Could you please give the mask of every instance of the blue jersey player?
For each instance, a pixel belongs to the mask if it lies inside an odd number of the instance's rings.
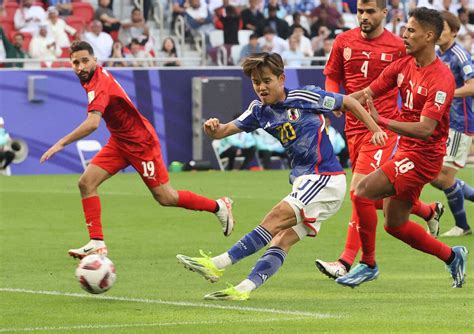
[[[442,170],[436,179],[430,184],[445,192],[450,209],[455,219],[455,226],[441,236],[461,236],[473,233],[468,223],[464,203],[464,198],[474,201],[474,189],[462,180],[456,179],[456,175],[459,168],[464,168],[474,133],[474,115],[472,109],[474,90],[474,70],[470,53],[454,40],[461,26],[458,17],[449,12],[443,12],[444,28],[438,43],[439,47],[438,56],[450,68],[456,83],[456,88],[450,112],[450,127],[446,154],[444,158]]]
[[[293,185],[291,193],[273,208],[256,228],[244,236],[226,252],[212,258],[201,252],[202,257],[190,257],[183,255],[177,255],[177,259],[187,268],[200,274],[212,282],[216,282],[223,274],[226,268],[253,254],[269,244],[271,245],[257,262],[248,277],[236,286],[206,295],[204,299],[223,300],[244,300],[249,298],[250,293],[261,285],[280,268],[291,246],[307,235],[316,236],[322,223],[339,209],[344,198],[346,187],[345,174],[334,154],[325,126],[324,114],[337,110],[349,110],[366,125],[373,134],[372,141],[376,144],[383,145],[387,136],[373,121],[363,107],[354,98],[324,91],[314,86],[307,86],[301,89],[287,90],[284,86],[285,79],[283,61],[278,54],[260,53],[246,58],[242,65],[245,74],[250,77],[259,100],[254,100],[240,117],[226,124],[222,124],[214,117],[204,123],[204,130],[211,138],[220,139],[242,131],[250,132],[262,128],[281,142],[289,158],[291,166],[290,181]]]

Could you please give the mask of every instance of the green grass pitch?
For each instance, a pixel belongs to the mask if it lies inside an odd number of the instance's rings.
[[[433,257],[414,250],[387,234],[379,223],[377,242],[377,256],[381,277],[356,289],[343,288],[319,273],[314,265],[314,259],[335,260],[343,248],[351,205],[347,194],[342,210],[323,225],[319,237],[305,239],[294,247],[281,270],[245,302],[209,302],[202,299],[205,294],[224,288],[226,282],[234,284],[245,278],[261,252],[228,269],[221,282],[212,285],[196,274],[185,270],[174,258],[177,253],[197,256],[199,248],[217,254],[226,250],[243,235],[255,227],[269,210],[290,191],[287,171],[262,172],[208,172],[171,174],[172,185],[177,189],[188,189],[215,198],[229,194],[234,200],[234,214],[237,224],[233,234],[225,239],[216,218],[207,213],[160,207],[154,201],[137,174],[120,174],[105,183],[100,189],[103,211],[103,224],[110,257],[117,267],[117,282],[109,292],[96,298],[81,289],[73,274],[78,261],[68,257],[67,249],[81,246],[88,241],[77,185],[78,175],[15,177],[0,177],[0,332],[79,333],[303,333],[323,332],[380,333],[474,333],[474,236],[441,239],[450,245],[465,244],[471,252],[466,285],[460,289],[451,289],[451,279],[442,262]],[[424,201],[440,200],[446,205],[444,194],[427,185],[422,195]],[[442,233],[452,227],[453,219],[448,209],[442,220]],[[460,176],[474,185],[473,169],[462,170]],[[467,217],[473,227],[474,203],[466,202]]]

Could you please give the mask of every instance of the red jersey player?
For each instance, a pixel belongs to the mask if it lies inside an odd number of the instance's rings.
[[[216,201],[193,193],[189,191],[175,191],[170,184],[166,167],[163,162],[158,138],[153,127],[149,121],[141,115],[126,93],[112,75],[104,69],[97,65],[91,45],[86,42],[76,42],[71,45],[70,56],[72,66],[87,94],[89,104],[87,109],[88,113],[87,119],[73,131],[61,139],[44,153],[40,161],[44,162],[60,151],[67,145],[90,134],[98,128],[101,118],[103,118],[111,134],[109,141],[93,159],[79,180],[79,185],[85,218],[91,241],[81,248],[69,250],[69,254],[74,257],[81,258],[94,253],[107,254],[107,249],[103,239],[101,220],[101,206],[97,190],[100,184],[127,166],[132,165],[138,172],[156,200],[163,206],[175,206],[193,210],[198,210],[212,212],[216,214],[222,226],[224,235],[228,236],[232,231],[234,223],[232,215],[232,202],[226,196]]]
[[[341,81],[347,94],[358,91],[366,87],[377,78],[384,68],[407,54],[402,39],[382,27],[387,13],[386,0],[358,0],[357,5],[358,19],[361,26],[338,35],[335,41],[324,72],[326,76],[326,90],[338,92]],[[388,140],[384,147],[377,146],[370,143],[370,134],[361,122],[349,113],[346,117],[345,131],[348,141],[349,154],[352,164],[353,174],[350,191],[352,203],[352,214],[348,227],[348,231],[344,250],[336,262],[327,262],[317,259],[316,266],[323,273],[329,277],[334,279],[347,273],[350,269],[361,246],[360,239],[374,236],[371,231],[376,229],[377,221],[376,208],[381,209],[383,204],[382,200],[375,202],[363,199],[355,202],[353,196],[354,190],[362,178],[378,168],[392,157],[397,145],[398,134],[387,130]],[[415,204],[412,212],[420,216],[426,220],[432,234],[436,236],[439,230],[438,223],[443,210],[441,203],[433,203],[431,206],[419,201]],[[384,117],[391,118],[398,118],[397,95],[397,89],[393,88],[375,100],[375,106]],[[362,248],[362,262],[373,262],[375,254],[375,240],[364,244],[367,249]],[[357,211],[361,206],[365,208],[366,216],[360,216]]]
[[[445,153],[449,127],[449,114],[455,88],[455,81],[448,67],[436,56],[435,47],[443,29],[443,20],[440,13],[435,10],[420,7],[411,12],[403,38],[409,56],[398,60],[387,67],[382,73],[368,88],[352,94],[363,102],[366,100],[373,118],[381,125],[401,135],[399,146],[393,158],[361,180],[355,189],[354,202],[365,199],[376,200],[384,198],[385,230],[390,234],[418,250],[435,256],[445,262],[453,278],[452,288],[460,288],[464,283],[468,249],[459,245],[452,248],[437,240],[417,224],[408,219],[413,205],[418,199],[424,185],[436,178],[441,169]],[[397,87],[403,100],[399,120],[389,119],[377,113],[371,98],[385,94]],[[347,275],[335,279],[337,283],[347,286],[354,287],[364,282],[375,279],[378,275],[377,265],[375,261],[357,264]],[[363,207],[359,212],[362,217],[365,213]],[[363,250],[365,240],[361,238]]]

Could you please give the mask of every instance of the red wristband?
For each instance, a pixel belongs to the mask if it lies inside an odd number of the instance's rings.
[[[379,116],[378,120],[378,124],[384,127],[387,127],[390,120],[390,119],[380,116]]]

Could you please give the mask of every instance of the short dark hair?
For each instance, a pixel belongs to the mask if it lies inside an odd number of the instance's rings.
[[[94,52],[92,47],[88,42],[82,41],[75,41],[71,44],[70,49],[70,55],[71,55],[75,52],[86,50],[90,55],[94,55]]]
[[[387,1],[385,0],[360,0],[360,2],[365,4],[371,2],[375,2],[377,7],[380,9],[385,9],[387,6]]]
[[[419,7],[409,12],[409,17],[413,17],[423,28],[427,29],[431,28],[435,34],[435,38],[434,42],[436,42],[440,37],[444,27],[444,22],[440,12],[433,9],[429,9],[425,7]]]
[[[259,37],[260,36],[256,33],[251,33],[249,36],[249,40],[254,39],[258,39]]]
[[[459,31],[460,27],[460,22],[459,18],[450,12],[448,11],[443,11],[442,13],[441,11],[441,16],[443,19],[448,25],[451,31],[456,33]]]
[[[284,73],[284,65],[283,61],[281,57],[278,53],[269,53],[265,52],[263,53],[259,53],[253,54],[245,58],[242,64],[243,71],[247,77],[251,77],[252,72],[256,69],[260,70],[264,67],[268,67],[274,75],[279,76]]]

